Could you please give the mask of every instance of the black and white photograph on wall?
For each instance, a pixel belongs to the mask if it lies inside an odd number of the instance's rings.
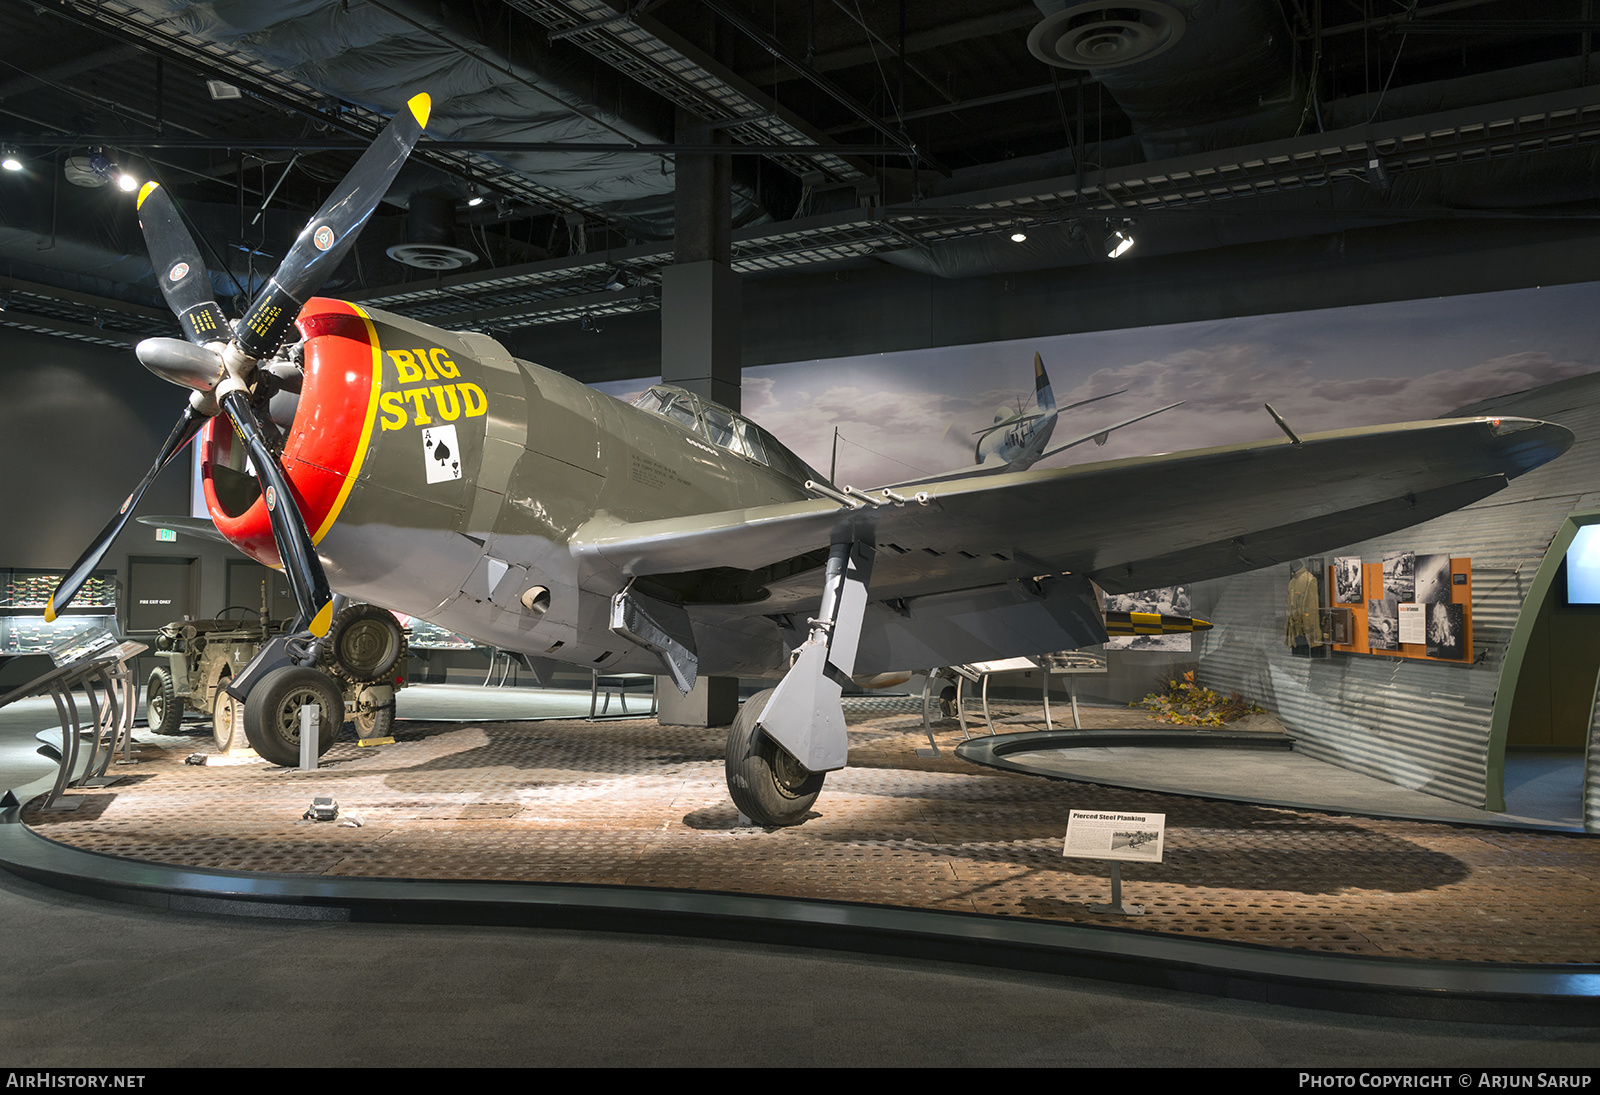
[[[1334,604],[1360,604],[1363,598],[1362,560],[1358,555],[1347,557],[1336,557],[1334,561],[1335,591]]]
[[[1436,604],[1449,603],[1452,599],[1450,557],[1445,554],[1416,555],[1414,600],[1419,603]]]
[[[1371,650],[1399,650],[1398,629],[1398,602],[1389,598],[1371,599],[1367,600],[1368,622],[1368,645]]]
[[[1414,600],[1415,588],[1415,556],[1411,551],[1386,555],[1383,561],[1384,589],[1385,598],[1397,602],[1410,602]]]
[[[1428,657],[1446,659],[1461,659],[1464,655],[1464,610],[1462,605],[1451,603],[1429,603],[1427,607],[1426,648]]]
[[[1165,587],[1125,594],[1106,594],[1104,607],[1107,612],[1140,612],[1174,616],[1188,617],[1192,615],[1192,604],[1189,586],[1181,585]],[[1106,649],[1149,651],[1190,652],[1192,635],[1188,631],[1173,634],[1122,636],[1112,637],[1104,645]]]

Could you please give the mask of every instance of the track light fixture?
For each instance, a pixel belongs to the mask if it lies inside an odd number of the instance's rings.
[[[1120,257],[1134,247],[1136,241],[1132,233],[1132,222],[1124,221],[1120,227],[1111,227],[1108,223],[1108,231],[1106,235],[1104,244],[1107,257],[1113,259]]]
[[[21,171],[24,166],[15,147],[7,144],[0,149],[0,168],[9,171]]]
[[[1014,226],[1013,230],[1010,235],[1010,240],[1015,243],[1020,243],[1025,242],[1028,237],[1020,226]]]

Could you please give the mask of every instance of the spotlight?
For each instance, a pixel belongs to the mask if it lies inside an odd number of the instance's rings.
[[[474,192],[468,199],[466,204],[470,207],[478,207],[484,203],[484,197]]]
[[[117,185],[123,192],[132,192],[138,189],[140,184],[138,179],[132,175],[125,172],[122,172],[117,175],[116,180]]]
[[[1132,249],[1136,241],[1128,226],[1115,229],[1108,233],[1105,239],[1105,249],[1107,257],[1114,259],[1120,257]]]
[[[1010,234],[1010,240],[1015,243],[1020,243],[1025,242],[1028,237],[1024,231],[1017,229]]]
[[[16,148],[9,145],[0,150],[0,168],[9,171],[19,171],[23,170],[23,164],[18,155]]]

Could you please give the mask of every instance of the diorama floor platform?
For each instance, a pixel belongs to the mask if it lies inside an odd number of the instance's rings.
[[[209,738],[139,734],[139,762],[112,788],[71,792],[83,805],[69,814],[24,810],[23,822],[51,841],[118,857],[195,867],[330,878],[508,879],[799,897],[1083,924],[1329,954],[1508,963],[1600,963],[1600,841],[1567,834],[1501,831],[1424,821],[1380,820],[1059,781],[974,766],[950,755],[963,736],[951,721],[937,724],[942,758],[916,756],[925,741],[915,700],[850,703],[851,767],[830,775],[813,817],[801,826],[772,832],[741,826],[723,785],[723,731],[661,727],[653,720],[458,723],[401,720],[394,745],[363,749],[341,741],[310,774],[253,763],[193,766],[184,757],[211,750]],[[1145,905],[1147,916],[1110,918],[1085,907],[1108,898],[1107,866],[1060,855],[1068,811],[1074,808],[1166,813],[1166,862],[1123,866],[1124,900]],[[315,794],[335,797],[347,824],[300,819]],[[1105,712],[1120,725],[1129,713]]]

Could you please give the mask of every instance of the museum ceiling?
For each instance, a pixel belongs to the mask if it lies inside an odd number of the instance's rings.
[[[1593,0],[1130,0],[1117,4],[956,0],[396,0],[5,0],[0,5],[0,143],[22,169],[0,172],[0,323],[114,344],[171,331],[119,173],[167,185],[206,249],[219,300],[247,298],[387,116],[420,89],[434,100],[428,132],[352,256],[325,289],[443,325],[495,332],[654,310],[661,267],[673,261],[673,189],[676,158],[723,146],[733,151],[733,266],[752,279],[878,263],[941,280],[1119,262],[1384,225],[1593,218],[1600,129],[1600,58],[1592,58]],[[1127,257],[1108,259],[1108,244],[1119,229],[1138,241]]]

